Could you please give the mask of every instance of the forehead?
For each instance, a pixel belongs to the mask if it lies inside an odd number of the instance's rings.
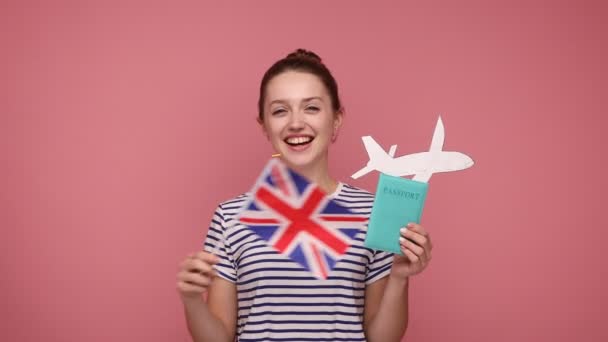
[[[320,79],[314,74],[303,72],[289,71],[280,74],[271,79],[267,85],[266,94],[266,102],[268,103],[277,100],[296,100],[305,98],[316,97],[327,98],[328,95],[324,85]]]

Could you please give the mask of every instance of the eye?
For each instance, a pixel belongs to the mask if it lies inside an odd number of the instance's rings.
[[[319,107],[311,105],[312,106],[307,106],[306,109],[307,112],[317,113],[320,110]]]
[[[276,109],[275,109],[271,112],[273,116],[274,115],[278,115],[285,112],[286,110],[283,108],[278,108]]]

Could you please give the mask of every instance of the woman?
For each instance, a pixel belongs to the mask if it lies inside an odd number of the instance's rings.
[[[295,264],[275,252],[245,227],[231,220],[250,195],[245,194],[219,205],[212,221],[203,251],[190,255],[181,263],[177,286],[184,306],[188,327],[194,341],[279,341],[399,341],[406,330],[408,319],[408,278],[422,271],[430,261],[432,245],[428,233],[419,224],[408,224],[407,229],[402,229],[400,241],[403,256],[363,248],[365,231],[360,232],[349,249],[326,280],[313,279]],[[328,148],[337,137],[343,118],[343,108],[339,100],[337,83],[317,54],[300,49],[274,64],[263,77],[260,89],[258,121],[264,134],[287,165],[319,186],[336,201],[354,211],[369,214],[374,196],[365,191],[339,182],[330,175],[328,169]],[[207,291],[207,301],[201,296]]]

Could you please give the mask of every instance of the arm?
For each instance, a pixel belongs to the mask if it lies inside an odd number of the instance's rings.
[[[181,265],[181,271],[178,275],[178,287],[184,307],[186,321],[189,332],[194,342],[227,342],[234,341],[236,332],[237,308],[236,272],[230,258],[229,249],[225,243],[226,239],[224,235],[226,228],[222,206],[220,204],[213,215],[204,245],[204,250],[190,255]],[[222,277],[218,276],[218,272],[223,273]],[[206,295],[206,301],[202,299]]]
[[[236,288],[234,284],[216,276],[208,287],[207,303],[205,303],[201,296],[194,298],[187,298],[183,300],[184,307],[188,329],[192,337],[194,342],[218,342],[225,341],[227,342],[234,341],[236,330],[237,306],[237,301]]]
[[[408,278],[401,278],[389,276],[381,279],[367,286],[365,293],[364,322],[364,329],[367,337],[370,342],[383,341],[400,341],[407,328],[408,322]]]
[[[431,251],[433,247],[429,235],[423,227],[417,224],[408,224],[407,228],[401,231],[400,245],[403,255],[395,255],[391,269],[390,275],[368,285],[365,292],[364,323],[364,330],[369,341],[400,341],[407,328],[409,319],[408,308],[408,298],[409,278],[425,269],[431,259]]]
[[[213,265],[219,263],[219,258],[212,254],[202,251],[190,255],[181,263],[177,286],[184,308],[188,329],[194,342],[220,342],[224,341],[229,342],[234,340],[236,329],[237,305],[237,296],[235,284],[217,276],[217,272],[213,269]],[[203,301],[203,295],[206,291],[207,301]]]

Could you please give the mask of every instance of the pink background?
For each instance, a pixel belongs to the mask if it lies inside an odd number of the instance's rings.
[[[477,163],[471,170],[433,176],[423,221],[435,241],[434,259],[427,272],[413,279],[411,289],[411,322],[405,341],[604,341],[608,338],[606,258],[603,252],[608,236],[608,221],[599,209],[606,201],[607,65],[608,13],[601,1],[489,2],[452,1],[376,2],[330,1],[244,1],[240,3],[188,1],[3,2],[0,12],[0,173],[0,323],[1,341],[188,341],[188,336],[174,282],[178,263],[186,254],[200,248],[215,204],[248,189],[272,151],[255,123],[258,84],[265,69],[277,59],[301,46],[319,53],[338,79],[348,114],[341,135],[331,152],[333,175],[352,184],[374,191],[377,174],[354,181],[349,176],[367,161],[360,137],[371,133],[384,147],[399,143],[398,155],[427,149],[438,114],[442,114],[446,128],[445,149],[467,152]]]

